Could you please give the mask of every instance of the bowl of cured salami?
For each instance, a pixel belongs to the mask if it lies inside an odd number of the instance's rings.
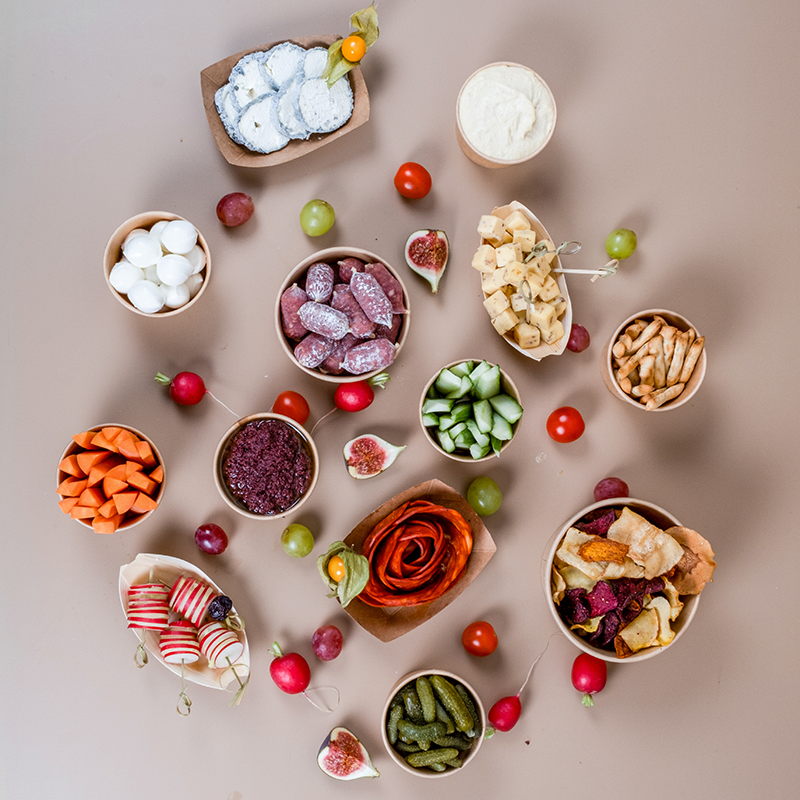
[[[352,382],[373,377],[391,365],[398,356],[408,335],[410,312],[408,293],[398,272],[381,257],[366,250],[350,247],[332,247],[313,254],[302,261],[287,275],[280,288],[276,302],[275,319],[279,342],[290,360],[305,373],[322,380],[338,383]]]

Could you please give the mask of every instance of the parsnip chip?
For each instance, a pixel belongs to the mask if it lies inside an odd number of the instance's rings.
[[[658,613],[655,609],[645,608],[630,624],[620,630],[616,638],[622,639],[633,654],[647,647],[658,644],[658,634],[659,630]]]
[[[675,575],[671,578],[671,582],[677,592],[684,595],[699,594],[707,582],[713,582],[713,575],[716,565],[714,558],[714,552],[707,540],[694,530],[679,526],[675,526],[667,529],[666,533],[676,540],[684,551],[682,557],[676,564]]]
[[[621,542],[613,541],[603,537],[596,537],[578,547],[578,555],[586,561],[593,562],[603,561],[620,564],[624,563],[624,558],[628,551],[628,545]]]
[[[666,597],[659,596],[651,598],[645,605],[645,609],[652,609],[657,612],[658,628],[657,639],[657,643],[663,646],[670,644],[675,637],[676,633],[671,628],[670,624],[671,618],[670,614],[671,610],[670,604]]]
[[[628,557],[644,568],[644,577],[649,579],[663,574],[676,565],[683,555],[683,548],[674,538],[625,506],[618,520],[613,523],[607,534],[609,539],[629,545]]]
[[[671,610],[670,615],[670,620],[673,621],[679,616],[685,604],[680,599],[679,593],[669,579],[663,577],[664,583],[664,593],[670,605]]]

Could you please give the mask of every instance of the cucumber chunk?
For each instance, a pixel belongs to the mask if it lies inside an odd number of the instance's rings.
[[[523,411],[521,405],[508,394],[502,393],[489,398],[488,401],[493,409],[507,421],[512,424],[518,421],[522,415]]]
[[[461,384],[461,377],[454,374],[450,369],[446,368],[441,370],[434,384],[435,388],[440,394],[445,395],[458,389]]]

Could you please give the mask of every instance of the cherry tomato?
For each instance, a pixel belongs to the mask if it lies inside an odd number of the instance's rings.
[[[341,557],[334,555],[328,560],[327,570],[330,577],[337,583],[343,579],[345,575],[345,566]]]
[[[462,643],[466,651],[474,656],[480,657],[484,657],[489,655],[495,651],[498,645],[498,638],[495,631],[490,623],[483,621],[477,621],[467,626],[464,630],[462,636]]]
[[[272,408],[273,413],[281,414],[290,418],[302,425],[308,420],[310,413],[310,409],[308,404],[304,397],[298,393],[293,391],[285,391],[278,395]]]
[[[557,442],[564,443],[569,443],[578,439],[583,433],[585,429],[585,423],[579,412],[574,407],[561,407],[552,412],[548,418],[546,426],[548,434]]]
[[[353,34],[344,39],[341,50],[342,55],[348,62],[359,62],[366,52],[366,44],[363,38],[355,34]]]
[[[413,162],[408,162],[401,165],[396,174],[394,180],[394,184],[398,192],[403,196],[409,198],[418,199],[425,197],[431,189],[432,181],[430,174],[424,167],[417,163]]]

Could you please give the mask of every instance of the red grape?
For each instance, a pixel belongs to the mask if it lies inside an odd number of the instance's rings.
[[[316,656],[323,661],[329,661],[335,659],[340,653],[342,649],[343,638],[340,630],[335,625],[326,625],[317,629],[312,637],[312,648]]]
[[[571,327],[570,335],[567,345],[567,349],[573,352],[581,352],[588,348],[590,344],[590,335],[586,328],[579,324],[573,323]]]
[[[195,533],[195,541],[199,549],[207,554],[216,555],[223,553],[227,547],[228,543],[228,538],[224,530],[219,526],[213,523],[208,523],[198,527]]]
[[[249,195],[239,192],[235,192],[226,195],[220,199],[217,205],[216,210],[217,215],[222,224],[228,227],[233,227],[241,225],[248,221],[254,213],[254,204],[252,199]]]
[[[629,497],[629,487],[624,481],[616,477],[609,477],[598,482],[594,489],[594,495],[595,501],[599,501],[619,497]]]

